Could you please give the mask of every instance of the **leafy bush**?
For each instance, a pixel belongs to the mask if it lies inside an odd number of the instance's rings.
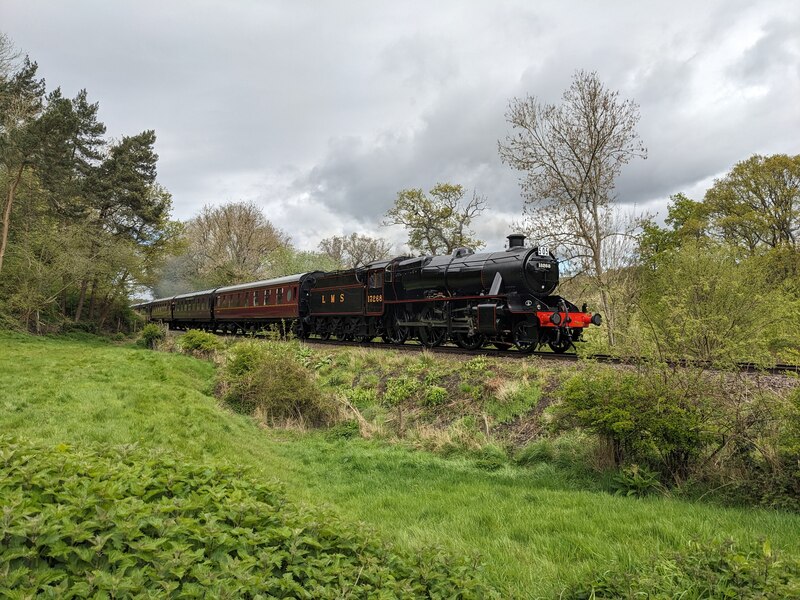
[[[221,371],[219,388],[223,399],[243,411],[255,415],[270,424],[297,422],[302,424],[321,425],[333,420],[336,414],[336,408],[333,401],[323,395],[316,383],[314,374],[304,367],[297,359],[286,343],[253,341],[247,340],[234,345],[231,349]]]
[[[643,497],[659,491],[663,490],[658,474],[636,464],[633,464],[629,466],[621,468],[617,474],[613,477],[613,483],[615,491],[618,495],[622,495],[630,497]]]
[[[561,401],[553,410],[558,428],[583,427],[612,441],[615,463],[620,466],[626,460],[649,463],[663,471],[675,480],[684,480],[688,475],[691,464],[704,448],[711,436],[710,425],[706,417],[708,398],[700,381],[693,381],[693,387],[678,385],[658,372],[624,373],[608,367],[581,372],[564,381],[556,393]]]
[[[224,466],[195,465],[164,455],[148,453],[131,446],[80,452],[63,445],[54,449],[22,444],[0,437],[0,505],[4,508],[0,533],[0,595],[4,597],[94,597],[333,598],[350,597],[423,598],[438,597],[473,598],[500,597],[480,579],[480,566],[473,561],[460,561],[435,550],[402,553],[365,530],[339,520],[335,515],[315,512],[287,503],[280,489],[257,482],[239,470]]]
[[[385,401],[390,405],[397,405],[410,399],[415,396],[420,386],[419,382],[415,379],[404,377],[397,377],[387,381],[387,386],[384,395]]]
[[[446,389],[438,386],[428,386],[425,391],[425,404],[428,406],[437,406],[443,404],[447,401],[448,394]]]
[[[142,329],[140,338],[145,346],[150,349],[155,349],[159,342],[160,342],[166,338],[166,333],[163,327],[155,323],[147,323]]]
[[[178,343],[181,350],[185,353],[201,356],[208,356],[224,347],[222,340],[214,334],[200,330],[192,329],[179,338]]]
[[[727,479],[724,490],[733,502],[759,505],[765,507],[800,512],[800,389],[796,389],[788,398],[782,401],[772,398],[751,398],[741,418],[751,422],[756,421],[760,416],[765,414],[770,426],[759,428],[757,436],[751,435],[744,439],[736,438],[733,443],[734,451],[728,461],[730,473],[726,472]],[[757,438],[757,444],[750,441]]]
[[[360,427],[358,421],[354,419],[343,421],[327,429],[325,433],[326,437],[333,440],[343,440],[356,439],[361,437]]]
[[[357,408],[361,409],[375,405],[377,402],[377,391],[373,388],[356,387],[343,391],[348,400]]]
[[[772,551],[766,540],[760,547],[738,548],[731,542],[706,544],[692,543],[687,552],[671,556],[659,556],[653,559],[652,563],[639,570],[613,569],[602,574],[595,581],[567,592],[563,597],[569,599],[582,600],[606,598],[629,599],[639,598],[696,600],[710,598],[734,598],[741,600],[799,598],[800,594],[800,561],[794,558],[779,559]]]

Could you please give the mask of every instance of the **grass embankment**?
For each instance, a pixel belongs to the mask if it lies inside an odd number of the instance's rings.
[[[177,459],[207,462],[228,462],[247,467],[259,478],[282,481],[291,499],[332,506],[346,519],[365,521],[408,550],[436,543],[456,552],[482,552],[490,580],[511,595],[552,597],[565,587],[589,579],[616,563],[633,566],[646,565],[652,554],[682,550],[690,541],[729,538],[746,545],[767,537],[776,551],[800,557],[800,516],[759,510],[730,509],[657,497],[638,500],[582,490],[568,472],[546,463],[532,470],[507,466],[493,472],[481,471],[470,458],[447,459],[394,446],[360,440],[335,440],[323,434],[278,433],[259,428],[252,419],[223,410],[212,396],[212,365],[188,357],[90,341],[43,339],[0,333],[0,428],[23,440],[81,445],[86,442],[131,443],[167,451]]]

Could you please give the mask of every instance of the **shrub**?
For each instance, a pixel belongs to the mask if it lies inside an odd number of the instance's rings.
[[[353,418],[349,420],[343,421],[327,429],[325,433],[325,436],[333,440],[346,440],[360,438],[361,436],[359,422]]]
[[[613,476],[613,486],[615,491],[618,495],[622,495],[630,497],[643,497],[659,491],[663,490],[658,474],[636,464],[633,464],[629,466],[621,468],[618,473]]]
[[[81,452],[62,445],[54,449],[24,444],[0,437],[0,504],[3,508],[3,525],[0,529],[0,597],[97,598],[129,597],[294,598],[496,598],[500,595],[482,582],[480,566],[476,561],[459,560],[434,549],[413,552],[400,551],[359,526],[341,521],[339,517],[288,503],[280,489],[228,466],[195,465],[163,454],[150,454],[130,446],[113,449],[101,447]]]
[[[558,428],[581,427],[612,440],[616,465],[620,465],[626,460],[652,464],[677,481],[686,479],[693,460],[701,453],[711,436],[711,426],[708,420],[708,399],[701,381],[695,381],[693,387],[678,385],[658,372],[622,373],[614,369],[604,368],[581,372],[564,381],[556,393],[561,401],[553,410]]]
[[[419,389],[419,382],[415,379],[404,377],[397,377],[387,381],[387,385],[384,397],[385,401],[390,405],[397,405],[410,399],[416,394]]]
[[[430,406],[435,406],[443,404],[447,401],[448,394],[446,389],[438,386],[428,386],[425,391],[425,405]]]
[[[332,421],[337,413],[335,403],[323,395],[316,383],[314,375],[299,362],[286,343],[274,342],[244,341],[233,346],[222,369],[220,380],[220,389],[223,399],[244,412],[255,415],[269,424],[296,422],[318,426]]]
[[[356,408],[361,409],[375,405],[377,402],[377,391],[372,388],[355,387],[344,391],[344,393],[347,398]]]
[[[155,349],[159,342],[160,342],[166,338],[166,333],[163,327],[155,323],[147,323],[142,329],[140,337],[141,340],[146,347],[150,349]]]
[[[185,353],[206,357],[217,351],[222,349],[224,345],[221,339],[212,333],[194,329],[188,331],[178,339],[178,344],[181,350]]]
[[[613,569],[602,574],[595,581],[578,587],[564,594],[566,599],[635,598],[679,598],[687,600],[706,598],[734,598],[741,600],[799,598],[800,594],[800,561],[790,557],[781,559],[772,552],[769,543],[765,541],[760,547],[752,546],[739,549],[732,542],[699,544],[693,542],[686,552],[672,556],[657,556],[647,565],[639,570],[632,571],[621,568]]]

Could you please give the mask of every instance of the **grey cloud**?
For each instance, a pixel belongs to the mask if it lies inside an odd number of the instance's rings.
[[[487,196],[493,212],[476,225],[485,237],[500,235],[522,207],[517,173],[500,163],[496,144],[509,130],[503,118],[509,98],[529,94],[557,103],[576,69],[596,70],[607,85],[641,104],[640,133],[649,150],[648,161],[634,161],[624,169],[617,188],[620,203],[654,206],[675,192],[693,188],[755,152],[798,152],[800,80],[800,8],[794,0],[645,3],[532,3],[521,0],[501,2],[314,3],[280,2],[138,2],[3,0],[3,27],[22,49],[38,61],[50,87],[61,85],[70,96],[84,86],[101,105],[101,116],[114,137],[152,127],[158,132],[159,178],[173,194],[177,215],[186,219],[204,203],[246,199],[260,201],[299,242],[313,249],[316,237],[352,229],[373,230],[401,188],[431,186],[440,181],[458,182]],[[731,91],[721,97],[714,85]]]

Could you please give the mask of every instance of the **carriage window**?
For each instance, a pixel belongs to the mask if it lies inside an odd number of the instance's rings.
[[[278,288],[277,291],[277,302],[278,304],[282,303],[283,297],[283,288]]]
[[[293,288],[289,288],[287,292],[287,302],[289,302],[292,300],[293,294]]]
[[[252,301],[252,306],[257,306],[257,296],[258,292],[256,291],[253,292]]]

